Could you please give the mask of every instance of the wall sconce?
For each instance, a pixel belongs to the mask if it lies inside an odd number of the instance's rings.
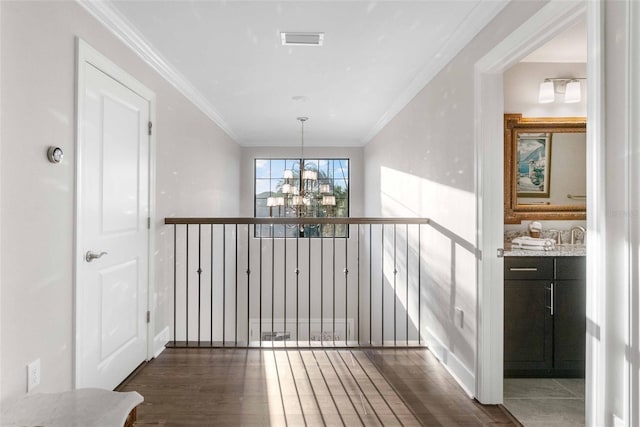
[[[580,80],[586,80],[586,78],[546,78],[540,85],[538,103],[550,103],[555,101],[555,93],[564,94],[564,103],[577,103],[581,101],[581,85]]]

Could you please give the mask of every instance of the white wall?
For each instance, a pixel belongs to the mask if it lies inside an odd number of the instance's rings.
[[[432,218],[436,224],[424,238],[425,250],[423,254],[427,282],[423,297],[426,319],[424,332],[436,354],[472,394],[475,389],[476,316],[476,196],[474,192],[474,63],[525,20],[541,7],[543,3],[520,2],[509,5],[426,86],[365,148],[365,215],[422,216]],[[460,308],[464,313],[464,324],[461,328],[455,308]]]
[[[630,401],[628,389],[632,376],[637,375],[639,353],[637,348],[630,347],[629,334],[630,318],[628,309],[638,310],[637,300],[630,303],[630,290],[634,288],[637,296],[638,283],[629,281],[632,274],[638,271],[638,257],[632,255],[638,242],[637,237],[632,234],[629,227],[631,222],[637,223],[638,205],[630,205],[631,201],[637,200],[638,184],[631,179],[633,170],[628,169],[639,167],[637,157],[630,159],[630,155],[637,153],[638,145],[630,146],[630,137],[637,141],[637,135],[628,133],[638,121],[638,117],[628,117],[628,105],[630,94],[630,82],[638,83],[638,74],[631,74],[634,70],[628,68],[629,60],[639,53],[629,51],[630,39],[629,24],[637,28],[638,22],[631,21],[627,7],[629,2],[605,2],[605,54],[604,58],[606,114],[604,136],[606,214],[603,229],[597,230],[606,240],[606,259],[598,259],[604,266],[606,283],[600,283],[604,288],[604,317],[600,323],[596,318],[598,330],[589,329],[603,345],[604,383],[594,385],[602,390],[604,413],[604,419],[595,422],[610,425],[634,425],[629,418],[629,403],[633,404],[637,415],[639,400]]]
[[[185,227],[180,225],[177,234],[177,273],[178,279],[176,340],[183,340],[187,337],[186,312],[188,298],[189,309],[189,341],[196,340],[199,325],[202,340],[207,341],[213,336],[215,342],[222,341],[222,319],[225,318],[225,338],[235,337],[237,327],[238,340],[246,342],[247,332],[246,325],[247,317],[258,320],[262,304],[262,318],[271,318],[272,282],[274,300],[273,311],[275,320],[284,318],[285,282],[287,287],[286,294],[287,319],[295,318],[297,304],[300,319],[309,318],[309,270],[313,271],[310,284],[314,301],[311,318],[320,318],[319,289],[323,286],[324,318],[328,319],[333,313],[333,239],[323,239],[324,258],[322,283],[319,272],[320,258],[320,239],[299,239],[300,256],[296,257],[296,239],[263,239],[261,248],[259,239],[255,238],[251,228],[249,262],[247,258],[247,226],[241,225],[238,229],[238,287],[237,326],[235,318],[236,292],[235,249],[235,226],[226,226],[226,272],[222,276],[222,226],[214,226],[214,260],[211,264],[211,226],[205,225],[200,228],[202,245],[198,248],[198,226],[189,227],[189,276],[188,297],[186,280]],[[234,196],[240,205],[240,216],[254,217],[254,159],[259,158],[296,158],[300,156],[300,147],[243,147],[240,169],[240,191]],[[309,158],[348,158],[350,169],[350,216],[355,217],[363,215],[363,149],[359,147],[307,147],[304,155]],[[344,287],[344,239],[336,239],[336,257],[338,261],[335,294],[336,317],[344,317],[345,296]],[[358,230],[353,226],[348,243],[348,266],[354,273],[358,249],[355,234]],[[356,274],[349,275],[349,318],[357,319],[356,294]],[[197,258],[199,250],[203,261],[200,281],[206,285],[198,291]],[[299,259],[300,277],[300,296],[296,292],[296,278],[294,272],[297,257]],[[247,269],[251,270],[250,283],[250,308],[247,312]],[[216,320],[212,336],[210,318],[212,309]],[[223,277],[226,278],[224,298],[226,308],[223,315]],[[307,339],[307,328],[300,331],[300,340]],[[288,266],[285,274],[284,242],[287,246],[286,262]],[[199,295],[201,302],[201,313],[198,319],[197,307]],[[311,268],[308,261],[310,240],[312,255]],[[252,340],[259,336],[258,331],[253,330]],[[362,327],[368,327],[368,316],[362,318],[367,321]],[[164,275],[173,274],[172,266]],[[270,330],[270,324],[263,327],[263,331]],[[291,331],[294,325],[289,323],[287,330]],[[213,303],[210,289],[213,282]],[[172,232],[164,237],[173,239]],[[262,269],[259,263],[262,252]],[[367,298],[363,288],[362,298]],[[355,327],[362,326],[354,320]],[[172,249],[172,241],[166,248]],[[230,180],[222,178],[225,184]]]
[[[581,101],[577,103],[563,103],[563,94],[556,94],[555,102],[543,104],[538,103],[539,84],[546,78],[579,77],[586,78],[586,63],[547,63],[521,62],[516,64],[504,73],[503,79],[504,87],[504,107],[505,113],[520,113],[525,117],[586,117],[586,101],[588,96],[586,82],[581,79]]]
[[[2,365],[2,295],[2,261],[2,245],[0,244],[0,395],[1,397],[1,392],[3,380],[3,376],[1,367]],[[2,134],[1,129],[3,128],[2,123],[3,116],[2,111],[2,105],[0,101],[0,242],[2,239],[2,165]],[[0,53],[0,100],[4,97],[2,83],[2,56]],[[0,51],[1,53],[2,35],[2,7],[0,7]]]
[[[74,2],[0,2],[1,28],[2,146],[0,203],[2,207],[0,281],[2,289],[0,357],[1,397],[3,402],[26,392],[25,365],[38,357],[42,361],[42,382],[37,391],[46,392],[66,390],[72,386],[73,324],[73,286],[72,269],[74,197],[75,37],[79,36],[154,91],[157,96],[157,115],[154,127],[157,137],[157,233],[155,254],[157,295],[152,296],[152,307],[156,312],[156,332],[162,332],[172,314],[168,287],[172,280],[172,254],[167,248],[168,228],[161,223],[166,215],[235,215],[238,211],[237,199],[240,159],[240,148],[224,133],[171,86]],[[46,148],[50,145],[60,145],[65,152],[64,163],[54,166],[46,160]]]
[[[252,228],[248,237],[245,225],[238,226],[238,249],[236,255],[235,226],[226,226],[226,270],[223,275],[222,252],[223,226],[214,226],[213,250],[215,255],[211,257],[211,227],[205,224],[199,228],[194,225],[189,228],[189,270],[187,287],[185,226],[178,227],[177,312],[176,340],[181,341],[188,335],[190,341],[196,340],[199,328],[201,341],[209,341],[211,336],[218,344],[222,339],[222,319],[225,318],[225,339],[237,336],[240,343],[247,343],[247,317],[256,322],[251,329],[251,339],[256,340],[261,307],[264,331],[269,331],[272,310],[277,328],[284,315],[286,301],[287,330],[295,340],[295,316],[299,314],[302,324],[298,338],[305,343],[308,338],[306,318],[319,319],[321,310],[325,321],[324,333],[331,332],[333,310],[339,324],[346,315],[352,326],[351,344],[358,338],[364,343],[393,345],[394,341],[418,345],[418,325],[427,321],[419,314],[417,292],[424,283],[418,283],[418,226],[386,225],[384,231],[384,254],[381,250],[381,225],[367,226],[351,226],[349,239],[286,239],[254,238]],[[243,216],[253,216],[254,164],[255,158],[295,158],[301,154],[298,147],[244,147],[243,151],[241,187],[241,209]],[[350,158],[351,216],[362,216],[363,165],[361,148],[330,148],[312,147],[305,150],[306,157]],[[346,266],[349,271],[347,289],[343,271]],[[211,307],[215,317],[213,335],[211,329]],[[294,270],[297,264],[300,270],[297,286]],[[200,278],[196,272],[200,265],[203,270]],[[248,288],[246,270],[251,271]],[[238,261],[236,288],[236,256]],[[247,240],[252,248],[247,252]],[[202,309],[198,315],[198,300]],[[186,323],[188,302],[188,329]],[[345,244],[347,248],[347,257],[345,261]],[[423,233],[429,228],[422,226]]]

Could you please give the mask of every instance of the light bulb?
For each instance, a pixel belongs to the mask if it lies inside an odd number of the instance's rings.
[[[317,180],[317,172],[313,170],[304,170],[303,172],[303,176],[302,178],[306,180]]]
[[[549,103],[554,102],[555,98],[555,94],[554,83],[553,81],[545,81],[540,84],[538,103]]]
[[[336,200],[335,196],[331,195],[324,195],[322,198],[322,205],[329,206],[335,206],[336,204]]]
[[[577,103],[581,101],[581,86],[579,80],[574,80],[567,83],[564,102],[567,103]]]

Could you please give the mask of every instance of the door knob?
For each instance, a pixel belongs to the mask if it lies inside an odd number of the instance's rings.
[[[105,255],[109,254],[108,253],[104,251],[98,254],[94,253],[88,250],[85,256],[85,260],[88,262],[92,262],[94,259],[98,259]]]

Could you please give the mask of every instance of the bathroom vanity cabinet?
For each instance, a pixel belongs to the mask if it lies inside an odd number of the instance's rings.
[[[504,258],[504,377],[584,377],[585,362],[586,300],[586,260],[584,256],[516,256]]]

